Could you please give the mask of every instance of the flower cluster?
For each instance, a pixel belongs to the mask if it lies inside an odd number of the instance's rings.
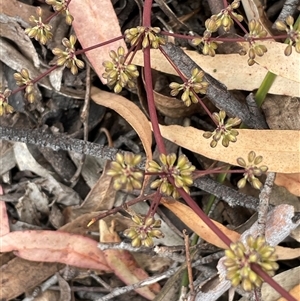
[[[132,216],[132,220],[135,222],[136,226],[133,226],[123,232],[124,235],[129,238],[133,240],[132,241],[131,243],[133,247],[138,247],[143,246],[148,247],[152,247],[154,243],[152,238],[160,238],[164,237],[162,231],[158,229],[161,225],[161,220],[156,220],[152,217],[151,216],[147,217],[143,217],[139,215],[136,214]]]
[[[278,30],[285,31],[287,32],[289,39],[288,44],[285,50],[285,55],[288,56],[292,53],[292,46],[294,45],[297,53],[300,53],[300,22],[297,23],[297,27],[295,29],[294,26],[294,19],[292,16],[288,16],[285,20],[285,23],[281,21],[276,21],[275,25]]]
[[[25,97],[30,103],[34,102],[35,98],[34,84],[31,78],[30,78],[28,70],[23,68],[20,73],[14,73],[14,77],[18,86],[26,86],[25,91]]]
[[[128,86],[127,87],[131,89],[136,87],[135,80],[139,75],[136,65],[130,64],[126,64],[125,59],[126,61],[125,54],[125,49],[120,46],[116,52],[111,50],[109,54],[112,60],[113,61],[106,61],[102,64],[105,68],[105,72],[102,76],[107,80],[107,84],[110,88],[114,88],[114,93],[120,93],[124,87]]]
[[[246,245],[239,241],[230,245],[230,249],[225,250],[225,254],[226,258],[224,264],[227,269],[227,279],[231,281],[232,285],[235,287],[241,284],[242,288],[246,291],[250,291],[257,287],[260,287],[263,281],[261,277],[254,272],[251,268],[251,264],[255,263],[260,266],[263,270],[271,276],[273,276],[275,271],[278,267],[276,261],[275,248],[267,244],[265,238],[260,236],[256,238],[249,236],[246,239]]]
[[[267,52],[267,49],[265,45],[258,44],[257,42],[253,41],[253,38],[262,38],[267,36],[267,32],[264,30],[262,25],[256,20],[251,20],[248,25],[249,29],[249,33],[244,36],[245,40],[249,42],[250,46],[248,54],[249,58],[248,61],[248,65],[250,66],[254,64],[255,64],[254,58],[255,60],[256,55],[261,57],[262,56]]]
[[[233,18],[237,19],[240,22],[244,21],[243,20],[243,16],[236,13],[236,12],[233,11],[238,8],[240,4],[240,0],[235,0],[230,4],[218,14],[216,15],[212,15],[210,19],[215,22],[217,28],[222,27],[227,32],[229,31],[234,22]]]
[[[113,177],[114,188],[117,190],[123,189],[129,192],[135,189],[141,189],[142,185],[143,174],[136,166],[140,163],[142,158],[141,155],[135,155],[131,153],[125,153],[125,155],[118,153],[115,161],[111,162],[110,168],[107,172],[107,176],[108,175]]]
[[[4,114],[9,114],[13,112],[14,110],[12,106],[8,104],[8,97],[10,96],[11,92],[9,89],[5,89],[3,93],[2,91],[0,94],[0,116],[2,116]]]
[[[25,32],[30,38],[34,38],[42,44],[44,45],[51,39],[52,39],[53,34],[51,32],[52,26],[48,24],[44,24],[42,20],[42,9],[39,7],[37,7],[36,12],[38,16],[38,18],[37,18],[33,15],[29,17],[29,21],[32,23],[37,24],[33,27],[27,28],[26,27]]]
[[[142,40],[142,47],[146,49],[149,45],[153,48],[157,49],[160,45],[165,44],[165,40],[157,34],[162,30],[158,27],[150,27],[136,26],[138,27],[127,29],[125,32],[125,40],[133,46],[133,45],[137,45],[140,40]]]
[[[71,1],[63,0],[46,0],[45,2],[49,5],[51,5],[55,11],[63,13],[66,17],[66,23],[69,25],[71,25],[74,19],[70,12],[68,8],[68,3]]]
[[[59,66],[65,66],[70,69],[71,73],[75,75],[76,74],[78,73],[78,68],[82,69],[83,67],[84,69],[84,63],[83,61],[78,59],[76,56],[75,51],[76,53],[75,45],[77,40],[76,36],[72,35],[71,35],[69,41],[67,38],[63,38],[62,43],[64,47],[65,45],[65,50],[63,50],[59,48],[54,48],[52,51],[53,53],[56,57],[56,64]]]
[[[195,168],[189,161],[185,155],[180,155],[175,166],[174,165],[177,158],[176,154],[173,153],[168,155],[162,154],[159,157],[161,164],[159,164],[153,160],[149,162],[149,165],[147,169],[148,172],[160,174],[158,179],[151,183],[151,188],[155,189],[159,188],[160,192],[164,194],[169,196],[171,195],[175,198],[179,198],[179,194],[176,188],[183,188],[189,194],[189,186],[191,186],[193,182],[192,173],[195,169]],[[174,179],[175,187],[169,182],[169,177],[172,177]]]
[[[247,181],[256,189],[260,190],[262,188],[262,184],[258,178],[256,176],[260,176],[268,170],[268,167],[265,165],[258,166],[262,162],[263,158],[262,156],[256,156],[255,152],[251,151],[248,155],[248,163],[242,158],[241,157],[237,159],[237,161],[238,165],[239,165],[245,169],[245,173],[243,175],[244,177],[238,181],[237,185],[239,188],[243,188],[246,184]]]
[[[171,90],[171,95],[174,96],[178,95],[179,91],[183,90],[183,93],[181,97],[182,100],[186,106],[190,106],[192,102],[194,103],[198,103],[198,100],[194,94],[194,92],[197,93],[205,94],[208,86],[207,82],[203,81],[204,72],[196,68],[195,67],[192,71],[192,75],[190,79],[182,84],[181,84],[174,82],[170,83],[169,87],[173,90]]]
[[[196,46],[202,43],[203,45],[202,52],[204,55],[215,56],[215,51],[217,48],[219,42],[211,41],[212,34],[218,30],[222,26],[225,31],[229,31],[234,22],[233,17],[240,22],[244,19],[242,16],[233,11],[238,8],[240,4],[240,0],[235,0],[217,15],[213,15],[208,19],[206,20],[205,25],[206,29],[204,33],[202,38],[196,38],[192,40],[192,44]]]
[[[241,121],[238,117],[233,118],[229,118],[225,123],[226,114],[225,110],[224,112],[222,109],[219,113],[213,113],[212,116],[217,125],[217,128],[212,132],[204,132],[203,137],[208,139],[212,137],[213,139],[210,144],[212,148],[216,147],[218,143],[218,141],[222,139],[222,144],[224,147],[228,147],[229,143],[232,142],[236,142],[237,140],[238,131],[235,129],[233,129],[233,127],[238,125],[242,122]]]

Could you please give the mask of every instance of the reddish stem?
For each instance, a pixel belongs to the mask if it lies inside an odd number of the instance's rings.
[[[283,297],[289,301],[297,301],[291,294],[282,287],[271,277],[264,271],[260,268],[260,266],[254,263],[251,264],[251,269],[257,274],[266,282],[271,286]]]
[[[78,55],[94,49],[114,42],[120,40],[124,38],[123,34],[122,36],[117,37],[95,45],[79,50],[75,52],[75,55]]]
[[[224,234],[214,223],[202,210],[191,197],[183,188],[176,188],[182,197],[190,207],[206,224],[225,244],[229,247],[232,242],[229,237]],[[172,177],[168,177],[168,179],[173,186],[176,187],[175,184],[174,180]]]
[[[146,27],[150,27],[151,25],[151,19],[152,3],[154,1],[150,0],[145,0],[144,4],[143,17],[143,26]]]

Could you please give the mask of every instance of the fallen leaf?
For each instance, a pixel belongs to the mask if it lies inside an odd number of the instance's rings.
[[[291,248],[279,246],[276,246],[276,254],[280,260],[289,260],[297,258],[300,256],[300,248]]]
[[[235,143],[230,143],[227,148],[223,147],[220,142],[214,149],[209,146],[211,139],[205,139],[203,136],[204,131],[191,127],[184,127],[176,125],[166,126],[161,125],[160,129],[163,137],[187,149],[211,159],[237,165],[236,161],[238,157],[242,157],[246,159],[250,151],[255,151],[256,154],[263,156],[263,164],[268,166],[270,172],[289,173],[300,173],[300,164],[294,164],[299,161],[300,153],[300,132],[290,130],[286,131],[278,130],[253,130],[239,129],[239,134]]]
[[[227,248],[227,245],[208,227],[190,207],[177,201],[169,201],[165,199],[161,199],[161,204],[168,208],[171,211],[184,223],[198,235],[203,239],[208,242],[218,247],[225,249]],[[213,221],[219,229],[233,241],[237,241],[241,235],[234,231],[227,228],[221,224],[215,221]]]
[[[117,16],[116,15],[111,0],[101,0],[101,3],[96,4],[94,0],[86,0],[84,1],[71,1],[69,4],[69,9],[74,19],[72,25],[76,33],[76,35],[81,44],[82,48],[87,48],[102,42],[105,42],[113,38],[120,37],[122,36]],[[105,85],[106,81],[102,76],[105,70],[102,64],[104,61],[111,60],[109,54],[110,50],[117,50],[118,47],[121,46],[127,49],[126,45],[123,39],[119,40],[89,51],[85,53],[98,76]]]
[[[142,280],[146,279],[150,276],[136,264],[137,263],[133,257],[128,251],[124,250],[119,250],[110,249],[103,251],[105,255],[106,260],[109,266],[113,271],[122,281],[128,285],[133,284]],[[114,222],[112,222],[111,227],[108,227],[104,220],[100,220],[99,224],[100,234],[100,242],[119,242],[121,241],[118,235],[114,229]],[[152,291],[158,292],[160,288],[156,282],[148,287],[144,287],[134,290],[141,295],[149,300],[155,299],[155,295]],[[148,288],[151,287],[151,290]]]
[[[3,300],[11,300],[26,292],[31,289],[35,287],[50,277],[56,272],[63,268],[65,265],[57,263],[37,262],[28,261],[24,259],[16,257],[11,260],[6,264],[0,267],[0,295]]]
[[[152,152],[151,148],[152,142],[152,134],[150,126],[148,121],[146,117],[142,111],[135,104],[124,97],[119,95],[101,90],[93,86],[91,89],[91,97],[95,103],[109,108],[115,111],[125,119],[133,128],[137,133],[140,138],[144,148],[148,160],[151,160],[152,156]]]
[[[27,23],[29,23],[29,17],[32,15],[36,15],[36,7],[27,4],[16,0],[9,0],[11,1],[6,1],[1,3],[1,14],[4,14],[12,17],[16,17],[17,16],[24,20]],[[43,10],[43,18],[48,19],[52,13],[52,12],[47,10]]]
[[[200,54],[195,51],[183,50],[187,55],[207,73],[225,85],[230,90],[241,90],[252,91],[259,88],[266,74],[266,68],[273,72],[277,71],[281,76],[277,77],[274,84],[271,87],[269,93],[273,94],[295,96],[300,97],[299,80],[299,74],[298,69],[300,57],[294,52],[292,60],[285,65],[279,61],[275,61],[277,67],[270,66],[266,63],[263,67],[257,64],[248,67],[247,61],[247,57],[236,54],[219,54],[214,57],[206,56]],[[151,49],[151,65],[153,69],[170,74],[178,75],[174,69],[159,50]],[[143,67],[143,51],[138,51],[135,56],[132,63]],[[278,47],[277,51],[281,52],[285,44],[276,43],[274,48]],[[234,70],[239,70],[238,77],[236,72],[232,72],[234,67]],[[268,53],[265,55],[267,61],[269,57]],[[292,75],[288,75],[290,70]],[[266,62],[261,62],[262,64]]]
[[[300,173],[290,174],[288,174],[276,173],[275,183],[276,185],[285,187],[288,191],[297,196],[300,196]]]
[[[165,199],[161,199],[161,204],[168,208],[171,211],[185,224],[204,240],[218,247],[226,249],[228,248],[226,244],[208,227],[190,207],[177,201],[169,201]],[[288,205],[279,205],[268,215],[267,228],[266,236],[270,237],[276,233],[276,240],[281,239],[279,242],[275,241],[269,242],[273,245],[276,245],[288,235],[291,231],[297,227],[297,224],[292,223],[293,207]],[[276,254],[280,260],[297,258],[299,255],[300,248],[295,248],[295,249],[276,246]],[[241,235],[237,232],[229,229],[217,222],[213,221],[217,226],[220,229],[234,242],[240,239]],[[257,222],[252,225],[249,231],[256,237],[255,230],[257,227]]]
[[[299,98],[281,95],[275,95],[267,94],[264,101],[262,105],[262,109],[267,123],[270,129],[275,130],[300,130],[300,102]],[[300,90],[300,84],[298,88]]]
[[[93,269],[110,272],[112,271],[107,265],[103,252],[97,248],[97,242],[89,238],[80,235],[57,231],[44,231],[28,230],[26,231],[15,231],[0,237],[0,252],[9,252],[13,251],[16,255],[22,258],[33,261],[52,262],[59,262],[83,268]]]

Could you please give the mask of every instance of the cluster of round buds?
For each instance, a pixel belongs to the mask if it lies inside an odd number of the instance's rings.
[[[147,217],[143,217],[139,215],[136,214],[132,216],[132,220],[134,221],[136,225],[131,227],[123,232],[124,235],[129,238],[133,240],[132,241],[131,243],[133,247],[138,247],[143,246],[148,247],[152,247],[154,243],[152,238],[160,238],[164,237],[163,232],[157,228],[161,228],[161,220],[156,220],[151,216]]]
[[[222,139],[222,144],[224,147],[228,147],[229,143],[232,142],[236,142],[237,140],[238,132],[235,128],[234,130],[233,127],[238,125],[242,122],[241,121],[238,117],[233,118],[229,118],[225,123],[226,114],[225,110],[224,112],[222,109],[219,113],[213,113],[212,116],[217,125],[217,128],[212,132],[204,132],[203,137],[208,139],[212,137],[213,138],[210,144],[212,148],[216,147],[218,143],[218,141]]]
[[[154,161],[150,161],[148,165],[147,172],[155,173],[159,175],[159,179],[158,179],[151,183],[151,189],[157,189],[158,187],[161,193],[169,196],[171,195],[175,198],[179,198],[179,194],[176,188],[183,188],[189,194],[189,188],[193,183],[192,172],[196,169],[189,161],[185,155],[180,155],[175,166],[174,165],[177,158],[176,154],[173,153],[168,155],[162,154],[159,157],[161,164]],[[172,177],[174,180],[175,187],[169,182],[169,177]]]
[[[27,69],[22,68],[20,73],[14,73],[14,77],[18,86],[26,86],[25,89],[25,97],[30,103],[34,102],[35,98],[35,93],[34,84],[32,80],[29,75],[29,73]]]
[[[170,83],[169,87],[173,90],[170,92],[172,96],[176,96],[182,90],[183,92],[181,98],[181,99],[184,103],[186,106],[190,106],[192,102],[194,103],[198,103],[198,99],[197,98],[194,94],[194,92],[197,93],[205,94],[208,86],[207,82],[203,81],[204,74],[205,73],[197,68],[192,69],[192,75],[190,79],[184,83],[180,84],[175,82]]]
[[[206,29],[203,35],[203,37],[199,38],[198,37],[193,39],[192,39],[191,43],[195,46],[197,46],[202,43],[203,45],[202,52],[204,55],[208,55],[212,57],[214,57],[216,53],[215,52],[216,48],[217,50],[218,44],[219,42],[211,41],[211,37],[213,32],[217,31],[218,27],[219,27],[216,22],[213,18],[212,18],[205,20],[205,25]]]
[[[237,19],[240,22],[244,21],[243,20],[243,16],[236,13],[235,11],[233,10],[238,8],[240,4],[240,0],[234,0],[233,2],[224,9],[218,14],[217,15],[213,15],[210,19],[214,21],[216,25],[215,25],[217,28],[221,27],[227,32],[229,31],[234,22],[233,18]]]
[[[297,27],[295,29],[294,26],[294,19],[292,16],[288,16],[285,20],[285,23],[281,21],[276,21],[275,25],[277,29],[282,31],[286,31],[289,39],[288,44],[284,52],[286,56],[289,56],[292,52],[292,46],[294,45],[297,53],[300,53],[300,22],[297,23]]]
[[[251,151],[248,155],[248,163],[242,158],[241,157],[237,159],[237,164],[245,169],[245,171],[243,175],[244,177],[243,178],[239,180],[237,184],[238,188],[243,188],[246,184],[247,181],[256,189],[260,190],[261,189],[263,185],[257,177],[257,176],[261,176],[262,174],[267,172],[268,168],[266,165],[260,165],[264,157],[260,156],[256,156],[255,152]]]
[[[2,116],[4,114],[9,114],[13,112],[14,110],[12,106],[8,104],[8,98],[11,94],[11,90],[7,89],[5,89],[3,93],[2,91],[0,94],[0,116]]]
[[[76,74],[78,73],[78,68],[82,69],[83,67],[84,69],[84,63],[83,61],[78,59],[76,56],[75,51],[76,53],[75,45],[77,40],[76,36],[72,35],[71,34],[70,39],[64,38],[63,37],[62,43],[64,47],[65,45],[65,50],[63,50],[59,48],[54,48],[52,51],[53,53],[56,57],[56,64],[59,66],[64,66],[68,68],[70,68],[71,73],[75,75]]]
[[[254,272],[251,268],[251,264],[256,264],[260,266],[262,270],[272,276],[278,268],[278,264],[276,262],[275,248],[267,244],[265,238],[261,236],[255,238],[251,236],[247,236],[245,245],[239,241],[230,245],[230,249],[225,250],[225,258],[224,264],[227,269],[227,279],[231,281],[232,285],[235,287],[241,284],[242,288],[246,291],[250,291],[261,286],[263,281],[261,277]]]
[[[135,80],[139,75],[136,65],[130,64],[126,64],[125,59],[125,50],[121,45],[117,51],[111,50],[109,54],[112,60],[113,61],[106,61],[102,64],[105,68],[105,72],[102,76],[107,80],[107,85],[111,88],[113,88],[115,93],[120,93],[124,87],[128,86],[127,87],[131,89],[135,88],[136,85]]]
[[[70,13],[69,9],[68,8],[68,3],[71,1],[63,0],[46,0],[45,2],[49,5],[51,5],[55,11],[63,13],[66,17],[66,23],[69,25],[71,25],[74,19],[74,18]]]
[[[250,46],[248,54],[249,58],[248,61],[248,65],[251,66],[256,63],[255,62],[254,58],[255,59],[256,55],[261,57],[262,56],[267,52],[267,49],[265,45],[258,44],[257,42],[253,41],[253,38],[262,38],[267,36],[267,32],[264,30],[262,25],[256,20],[251,20],[248,25],[249,29],[249,33],[244,36],[245,40],[248,41]]]
[[[159,34],[161,30],[159,27],[150,27],[136,26],[138,27],[127,29],[125,32],[125,40],[133,46],[138,44],[141,39],[142,41],[142,47],[146,49],[149,45],[153,48],[157,49],[161,45],[165,44],[165,40],[157,34]]]
[[[118,153],[115,161],[111,162],[110,168],[107,172],[107,176],[108,175],[113,177],[113,185],[116,190],[124,189],[125,191],[129,192],[135,189],[141,189],[142,185],[143,174],[136,166],[140,163],[142,158],[141,155],[135,155],[131,153],[125,153],[125,155]]]
[[[212,57],[214,57],[216,53],[215,50],[217,49],[218,45],[220,42],[211,41],[211,32],[207,31],[205,31],[203,37],[201,38],[196,38],[192,39],[191,43],[195,46],[197,46],[202,43],[203,45],[202,52],[204,55],[208,55]]]
[[[31,38],[33,38],[38,41],[42,44],[45,45],[48,41],[52,39],[52,35],[53,36],[51,32],[52,26],[48,24],[44,24],[42,20],[42,9],[38,6],[36,10],[38,17],[39,18],[37,18],[33,15],[29,17],[29,21],[34,24],[37,24],[33,27],[27,28],[25,29],[25,33]]]

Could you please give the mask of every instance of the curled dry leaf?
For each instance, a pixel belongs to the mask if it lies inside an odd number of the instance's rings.
[[[220,54],[213,57],[201,55],[195,51],[183,50],[187,55],[207,73],[225,85],[228,90],[239,90],[252,91],[259,88],[266,74],[266,68],[271,71],[275,72],[277,70],[280,76],[276,79],[276,84],[272,85],[269,92],[273,94],[295,96],[300,97],[299,80],[299,74],[298,70],[299,62],[299,55],[295,54],[291,60],[286,65],[281,63],[281,61],[275,61],[276,67],[266,64],[262,66],[256,64],[252,66],[248,66],[247,61],[247,57],[236,54]],[[178,75],[171,65],[164,57],[162,53],[158,50],[153,49],[151,52],[151,65],[153,69],[170,74]],[[138,51],[134,58],[132,63],[143,67],[143,55],[142,51]],[[277,51],[280,51],[284,44],[276,43],[274,48],[278,47]],[[233,64],[227,62],[234,62],[234,70],[239,70],[238,77],[236,72],[233,72]],[[269,57],[268,53],[265,56],[267,61]],[[272,60],[272,64],[274,64],[274,60]],[[292,75],[289,75],[290,70]]]
[[[86,48],[111,39],[122,36],[117,16],[116,15],[111,0],[101,0],[101,5],[95,5],[95,1],[91,0],[87,0],[83,1],[70,1],[69,9],[74,19],[72,25],[76,33],[76,35],[81,44],[82,48]],[[110,60],[109,54],[110,50],[115,50],[120,46],[124,47],[124,49],[127,49],[126,45],[123,39],[122,39],[87,52],[86,55],[97,74],[105,85],[106,81],[102,76],[105,70],[102,65],[103,61]]]
[[[42,231],[29,230],[25,231],[15,231],[0,237],[0,252],[9,252],[13,251],[16,255],[22,258],[33,261],[50,262],[58,262],[82,268],[93,269],[109,272],[111,272],[111,270],[108,266],[102,251],[97,248],[97,242],[89,238],[80,235],[57,231]]]
[[[115,111],[125,119],[133,128],[137,133],[141,140],[147,157],[147,160],[151,160],[152,156],[151,146],[152,142],[152,134],[150,126],[146,117],[142,111],[133,103],[127,99],[119,95],[101,90],[95,87],[91,87],[91,97],[95,103],[109,108]]]
[[[220,161],[236,165],[236,159],[239,157],[246,157],[251,150],[263,157],[263,164],[268,166],[270,172],[291,173],[300,173],[300,164],[294,164],[299,161],[300,153],[300,146],[299,131],[265,130],[250,130],[240,129],[237,142],[231,144],[226,148],[220,144],[213,148],[210,147],[210,140],[203,137],[204,131],[191,127],[184,127],[175,125],[169,126],[160,126],[161,133],[163,137],[185,148],[211,159]]]
[[[115,250],[114,249],[102,251],[105,255],[106,260],[109,266],[113,271],[122,281],[128,285],[133,284],[140,281],[148,278],[149,276],[145,271],[140,268],[135,260],[132,255],[128,251],[124,250]],[[99,224],[100,232],[100,238],[101,242],[119,242],[121,241],[118,235],[114,229],[114,222],[112,222],[111,227],[108,227],[104,220],[100,220]],[[159,292],[160,286],[156,283],[147,287],[143,287],[136,290],[139,294],[148,299],[151,300],[155,298],[155,294],[152,292]]]

